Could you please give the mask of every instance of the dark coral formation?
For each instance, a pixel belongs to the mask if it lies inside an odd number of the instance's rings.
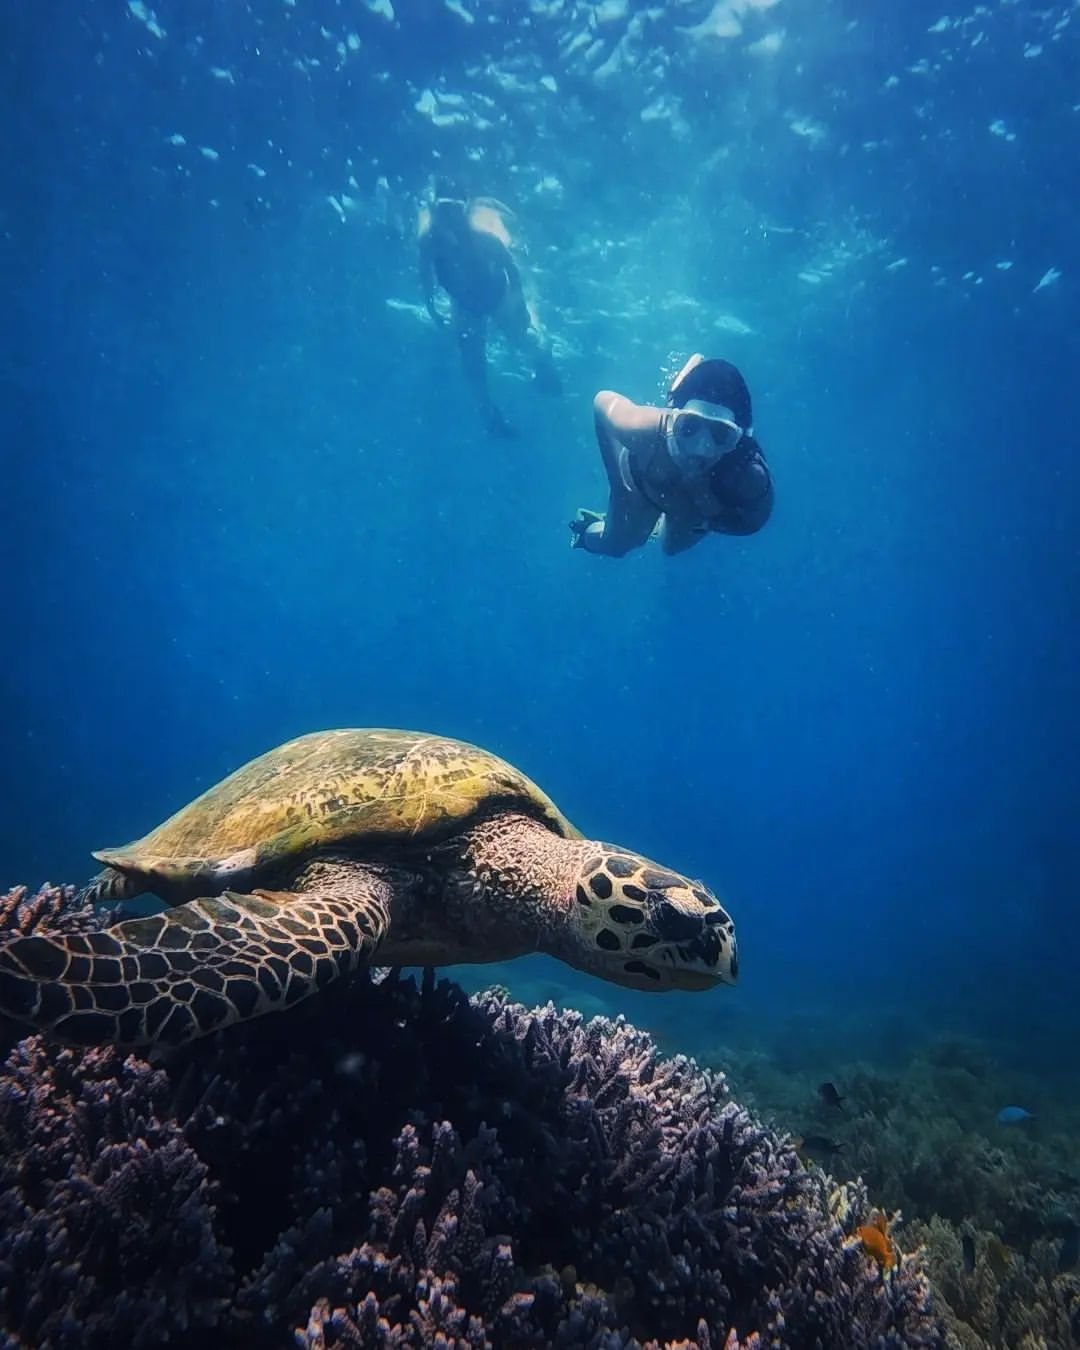
[[[13,1050],[0,1075],[0,1327],[22,1345],[68,1347],[159,1346],[178,1332],[216,1326],[230,1291],[228,1261],[213,1231],[214,1207],[206,1169],[169,1113],[169,1084],[165,1074],[108,1050],[83,1052],[46,1047],[33,1036]]]
[[[817,1092],[823,1070],[800,1075],[780,1068],[761,1055],[724,1055],[742,1095],[781,1127],[798,1134],[826,1136],[841,1148],[827,1159],[828,1170],[840,1178],[861,1176],[883,1208],[902,1211],[906,1221],[944,1218],[956,1226],[968,1224],[994,1232],[1011,1247],[1025,1249],[1054,1229],[1062,1215],[1080,1218],[1080,1123],[1074,1087],[1066,1085],[1057,1099],[1049,1101],[1050,1086],[994,1064],[981,1045],[953,1038],[930,1045],[894,1073],[860,1065],[828,1065],[844,1089],[842,1107],[829,1106]],[[1037,1117],[1019,1127],[1004,1126],[995,1119],[1000,1106],[1015,1099],[1035,1104]]]
[[[984,1347],[1033,1350],[1039,1347],[1066,1348],[1080,1345],[1080,1272],[1061,1268],[1062,1238],[1043,1238],[1023,1252],[1007,1248],[994,1233],[959,1227],[937,1217],[928,1223],[912,1224],[909,1237],[923,1245],[934,1272],[936,1304],[945,1317],[950,1345],[966,1350],[980,1350]],[[962,1241],[967,1234],[975,1254],[972,1266],[965,1264]]]
[[[824,1163],[836,1177],[860,1176],[883,1207],[901,1211],[905,1220],[897,1235],[905,1250],[923,1247],[939,1310],[946,1318],[951,1346],[1010,1350],[1080,1345],[1080,1274],[1073,1244],[1080,1219],[1080,1121],[1071,1084],[1065,1083],[1055,1095],[1048,1081],[996,1064],[981,1044],[954,1037],[931,1044],[897,1072],[833,1064],[799,1075],[758,1055],[743,1057],[736,1072],[740,1086],[783,1127],[806,1134],[822,1133],[843,1147]],[[1019,1128],[1000,1125],[995,1118],[1001,1104],[1015,1099],[1034,1105],[1037,1117]],[[843,1086],[842,1110],[823,1101],[817,1089],[826,1070]]]
[[[0,1330],[24,1345],[282,1346],[294,1336],[301,1346],[602,1347],[672,1344],[705,1350],[756,1346],[932,1347],[943,1343],[916,1259],[884,1278],[850,1235],[865,1209],[864,1193],[843,1213],[783,1140],[729,1100],[722,1079],[681,1058],[661,1059],[647,1036],[621,1021],[584,1020],[549,1007],[530,1013],[494,993],[469,1001],[455,986],[390,978],[354,980],[286,1016],[266,1018],[173,1054],[159,1068],[110,1052],[65,1050],[31,1037],[17,1047],[0,1073],[3,1221],[0,1242]]]

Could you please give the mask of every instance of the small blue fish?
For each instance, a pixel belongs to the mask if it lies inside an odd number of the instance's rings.
[[[1034,1118],[1033,1114],[1022,1107],[1008,1104],[997,1113],[996,1119],[999,1124],[1008,1125],[1018,1124]]]

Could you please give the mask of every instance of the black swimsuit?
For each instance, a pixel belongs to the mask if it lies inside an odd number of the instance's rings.
[[[509,275],[505,262],[482,252],[475,235],[471,234],[463,239],[456,237],[434,237],[432,241],[433,266],[438,283],[460,307],[476,317],[493,314],[503,302],[509,289]]]
[[[725,533],[746,534],[755,532],[765,524],[771,514],[773,493],[771,477],[760,446],[751,434],[746,434],[735,449],[722,456],[709,470],[707,478],[710,495],[715,499],[718,510],[704,519],[707,528]],[[650,491],[648,479],[657,452],[664,446],[672,415],[667,413],[659,428],[652,452],[644,463],[637,463],[638,456],[627,454],[627,468],[634,487],[658,511],[665,512],[669,509]],[[672,472],[668,481],[673,487],[681,483],[682,477],[672,464]]]

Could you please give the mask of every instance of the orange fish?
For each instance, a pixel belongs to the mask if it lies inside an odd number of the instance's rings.
[[[860,1241],[865,1253],[875,1261],[883,1272],[887,1272],[893,1268],[897,1261],[897,1252],[889,1231],[889,1224],[883,1212],[878,1209],[871,1212],[868,1224],[856,1228],[856,1234]]]

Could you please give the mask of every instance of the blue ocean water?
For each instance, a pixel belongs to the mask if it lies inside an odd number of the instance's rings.
[[[2,331],[5,629],[2,740],[7,785],[0,852],[9,881],[84,880],[91,849],[134,838],[246,759],[295,734],[327,726],[415,726],[474,740],[519,764],[582,828],[708,880],[737,921],[743,971],[738,989],[652,1000],[609,988],[539,959],[469,976],[504,980],[516,994],[626,1011],[676,1047],[805,1045],[807,1057],[893,1056],[949,1030],[975,1035],[1029,1068],[1074,1072],[1078,1018],[1071,937],[1077,874],[1077,187],[1079,17],[1072,3],[891,6],[749,0],[671,4],[284,0],[256,4],[112,3],[6,8],[0,54],[6,97],[0,263],[9,312]],[[728,357],[746,373],[777,491],[774,519],[753,538],[713,538],[674,560],[652,546],[618,561],[570,551],[565,522],[606,499],[589,402],[605,386],[647,403],[693,350]],[[514,208],[527,251],[522,262],[563,375],[561,399],[535,393],[514,352],[492,351],[493,388],[521,434],[493,441],[469,398],[451,339],[424,318],[413,231],[418,206],[441,172]]]

